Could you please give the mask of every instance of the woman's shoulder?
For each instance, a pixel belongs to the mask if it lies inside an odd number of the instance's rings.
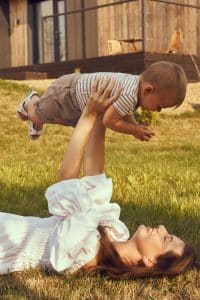
[[[110,182],[112,182],[111,178],[108,178],[105,173],[100,173],[102,174],[98,174],[89,176],[83,176],[80,180],[81,183],[85,183],[89,185],[96,186],[99,184],[104,184]]]
[[[52,189],[58,189],[66,187],[68,187],[81,184],[84,188],[84,185],[87,189],[91,187],[97,186],[100,184],[104,184],[112,181],[111,179],[106,177],[105,173],[100,173],[102,174],[98,174],[89,176],[84,176],[80,178],[75,178],[63,180],[55,183],[51,185],[47,188],[47,190]]]
[[[81,178],[71,179],[61,181],[52,185],[48,187],[45,193],[46,199],[51,201],[52,199],[56,199],[56,201],[61,198],[69,199],[73,199],[78,202],[83,202],[84,198],[90,205],[101,204],[105,203],[110,202],[111,197],[112,193],[112,180],[107,178],[103,172],[103,174],[99,174],[91,176],[85,176]]]

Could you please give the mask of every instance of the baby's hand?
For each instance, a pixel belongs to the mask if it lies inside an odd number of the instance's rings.
[[[108,107],[114,102],[115,102],[120,95],[122,89],[117,89],[113,95],[114,96],[110,97],[112,90],[116,81],[109,79],[104,80],[102,84],[98,87],[98,84],[100,79],[96,79],[93,86],[92,87],[92,91],[90,96],[87,102],[86,107],[87,113],[91,114],[98,115],[105,112]]]
[[[136,127],[135,128],[133,134],[137,139],[144,141],[149,141],[150,137],[151,139],[153,135],[154,137],[154,133],[147,128],[147,126],[139,124],[138,124],[134,126]]]

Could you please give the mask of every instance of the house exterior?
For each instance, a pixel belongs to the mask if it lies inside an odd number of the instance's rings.
[[[0,40],[1,44],[0,51],[0,71],[9,68],[48,64],[79,62],[104,57],[124,55],[130,58],[130,53],[137,58],[140,53],[154,55],[159,57],[163,54],[165,58],[168,52],[170,57],[181,55],[187,56],[194,68],[198,69],[200,54],[200,4],[198,0],[92,0],[0,0]],[[190,59],[191,55],[194,60]]]

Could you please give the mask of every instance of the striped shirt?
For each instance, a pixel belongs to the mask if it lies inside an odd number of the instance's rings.
[[[133,114],[134,110],[135,111],[138,99],[137,97],[139,82],[139,75],[134,75],[121,73],[103,72],[99,72],[97,73],[81,74],[81,75],[77,82],[76,87],[76,98],[77,104],[81,111],[83,111],[92,89],[92,86],[96,78],[100,78],[99,85],[102,84],[103,80],[109,78],[115,80],[115,84],[111,93],[111,97],[118,87],[123,88],[119,98],[115,101],[114,106],[116,110],[122,117],[128,114]]]

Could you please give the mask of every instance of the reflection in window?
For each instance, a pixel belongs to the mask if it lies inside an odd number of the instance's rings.
[[[59,61],[64,61],[66,58],[66,43],[65,26],[65,15],[62,15],[58,16],[58,23],[59,45]],[[65,12],[65,5],[64,0],[60,0],[62,1],[58,1],[58,12],[59,14]]]
[[[54,48],[53,27],[53,18],[51,18],[43,19],[43,17],[54,14],[53,13],[53,2],[52,0],[48,0],[46,1],[40,2],[36,4],[37,18],[38,33],[39,51],[39,63],[48,62],[53,62],[54,60]]]

